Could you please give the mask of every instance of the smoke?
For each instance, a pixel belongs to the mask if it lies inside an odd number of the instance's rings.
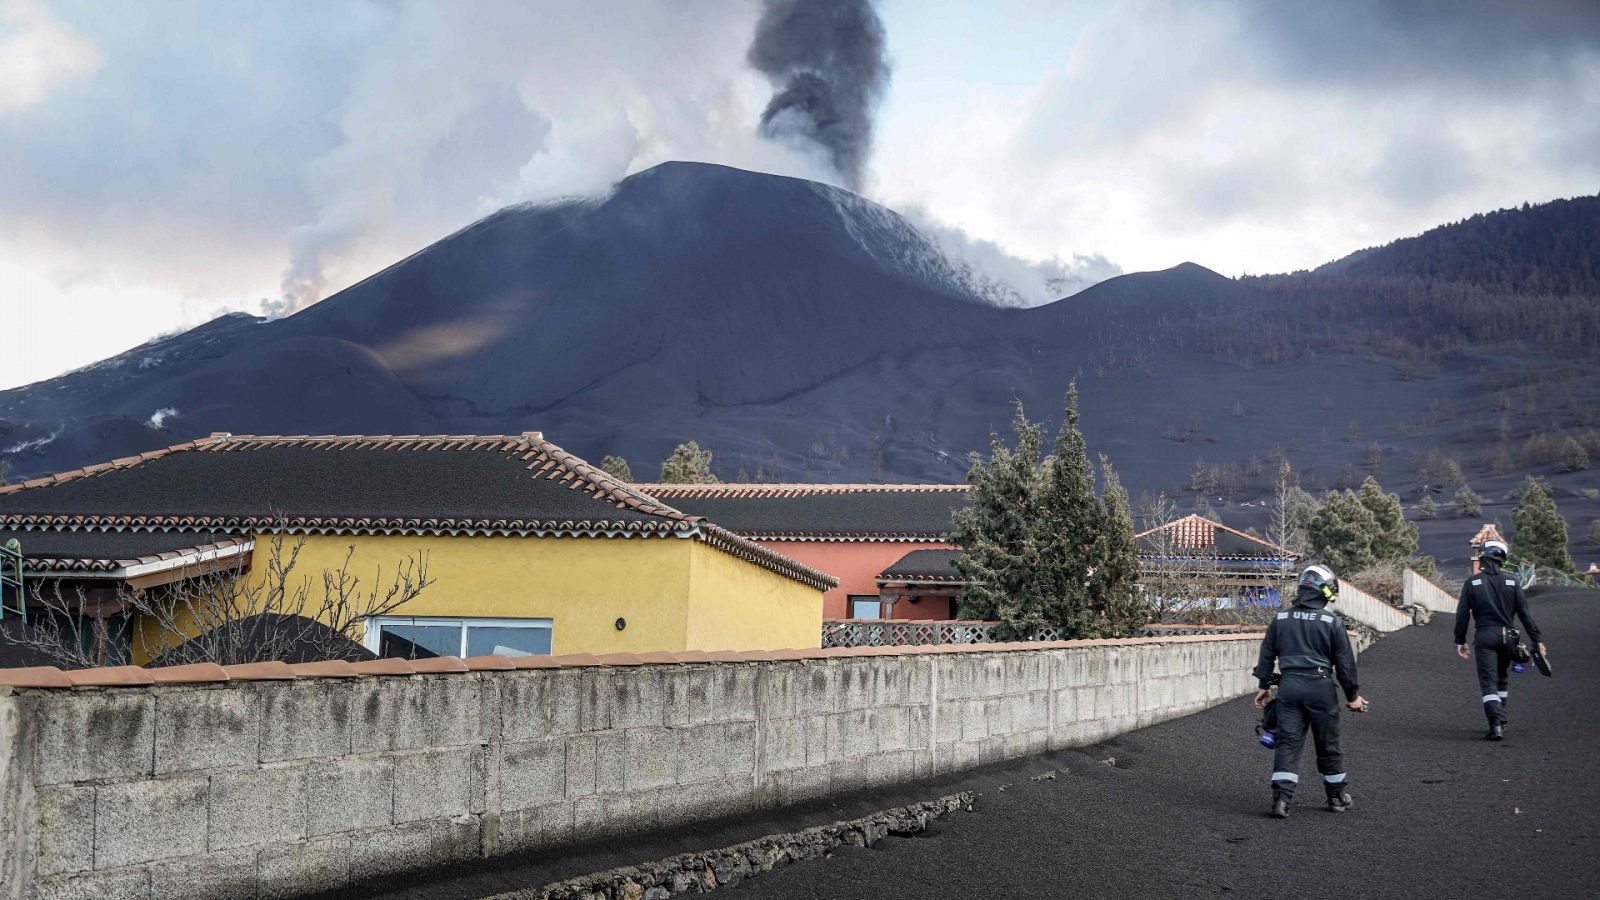
[[[178,415],[178,410],[173,407],[167,407],[156,410],[150,417],[147,423],[150,427],[159,430],[163,428],[166,420]]]
[[[962,229],[937,221],[920,208],[912,207],[901,213],[937,246],[970,293],[994,305],[1004,307],[1029,307],[1041,305],[1070,296],[1086,288],[1124,273],[1122,268],[1099,254],[1073,254],[1070,260],[1054,257],[1036,261],[1015,256],[993,242],[974,237]]]
[[[873,112],[889,80],[884,27],[869,0],[766,0],[747,59],[752,67],[766,76],[777,90],[761,115],[759,131],[765,137],[819,152],[848,188],[859,191],[872,140]]]

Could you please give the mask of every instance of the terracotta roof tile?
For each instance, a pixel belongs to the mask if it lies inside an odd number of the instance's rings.
[[[411,662],[400,658],[387,657],[353,662],[352,666],[360,675],[401,676],[415,675],[417,671]]]
[[[272,661],[231,665],[222,667],[224,671],[231,680],[242,681],[294,680],[297,676],[287,663]]]
[[[597,660],[600,664],[608,666],[633,666],[642,665],[644,661],[636,654],[623,652],[598,655]]]
[[[324,661],[290,664],[289,668],[293,671],[297,678],[343,678],[358,677],[360,674],[350,662],[342,660],[328,660]]]
[[[471,671],[464,661],[455,656],[442,656],[411,660],[409,662],[417,674],[459,674]]]
[[[156,683],[194,683],[225,682],[230,680],[229,674],[220,666],[214,663],[198,663],[194,664],[151,668],[147,670]]]
[[[39,687],[60,688],[71,687],[73,683],[61,669],[51,666],[0,669],[0,686],[21,687]]]
[[[578,667],[589,667],[603,665],[594,654],[577,653],[548,657],[551,662],[563,667],[573,666]]]
[[[136,666],[117,666],[66,671],[66,676],[75,687],[94,686],[133,686],[150,685],[156,683],[150,671]]]

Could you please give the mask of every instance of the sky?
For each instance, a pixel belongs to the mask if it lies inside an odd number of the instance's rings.
[[[231,311],[281,315],[316,301],[505,204],[599,193],[620,178],[671,158],[709,161],[839,183],[913,217],[955,253],[1015,284],[1025,302],[1041,302],[1109,276],[1194,261],[1228,275],[1297,270],[1481,211],[1600,191],[1600,5],[1592,2],[1339,2],[1100,0],[877,0],[881,38],[827,57],[866,79],[852,94],[849,164],[789,129],[779,102],[818,47],[756,38],[778,13],[817,7],[859,14],[869,0],[470,0],[293,0],[264,4],[188,1],[0,0],[0,307],[19,334],[0,345],[0,388],[42,379]]]

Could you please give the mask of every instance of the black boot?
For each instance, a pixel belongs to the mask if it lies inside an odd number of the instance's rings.
[[[1343,782],[1336,784],[1325,784],[1328,808],[1330,812],[1340,813],[1345,812],[1353,807],[1353,799],[1348,790],[1348,782]]]
[[[1273,798],[1269,815],[1274,818],[1280,819],[1287,818],[1289,814],[1289,806],[1291,797],[1284,792],[1275,788],[1273,792]]]
[[[1499,723],[1495,723],[1490,726],[1485,738],[1490,741],[1499,741],[1503,740],[1503,726]]]

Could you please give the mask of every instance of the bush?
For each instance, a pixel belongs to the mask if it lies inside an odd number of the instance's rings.
[[[1600,547],[1600,519],[1596,519],[1591,522],[1591,526],[1588,533],[1588,543],[1592,546]]]
[[[1483,514],[1482,498],[1478,495],[1468,486],[1463,483],[1454,496],[1453,511],[1457,517],[1477,517]]]
[[[1544,486],[1530,476],[1524,482],[1521,500],[1513,512],[1513,552],[1516,560],[1540,566],[1549,566],[1565,572],[1571,572],[1576,568],[1567,548],[1568,538],[1567,525]]]
[[[1559,467],[1561,472],[1573,472],[1587,470],[1590,465],[1590,457],[1583,445],[1576,438],[1569,437],[1563,442]]]
[[[1417,506],[1416,518],[1420,520],[1430,520],[1436,518],[1437,514],[1437,505],[1430,494],[1424,496]]]

